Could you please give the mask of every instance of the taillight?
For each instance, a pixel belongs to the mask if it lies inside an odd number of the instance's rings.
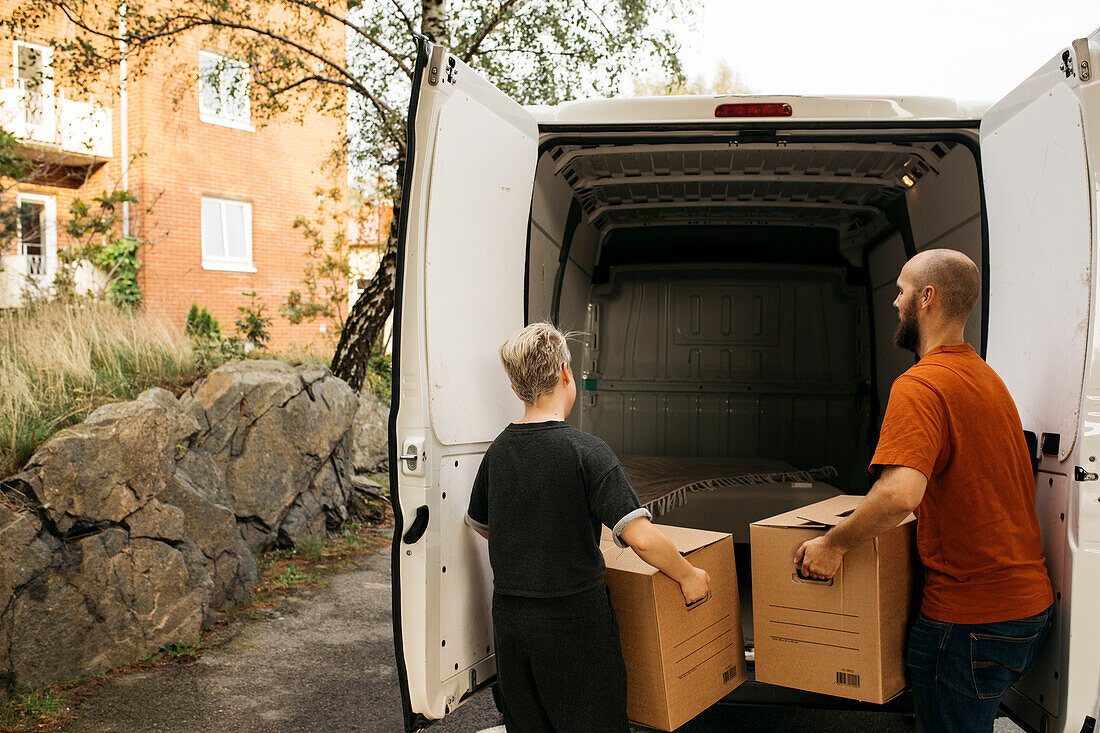
[[[784,103],[733,103],[718,105],[715,110],[715,117],[792,117],[792,108],[790,104]]]

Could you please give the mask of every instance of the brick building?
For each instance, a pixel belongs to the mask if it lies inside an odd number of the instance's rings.
[[[89,202],[96,194],[123,186],[124,150],[128,148],[127,187],[140,201],[130,206],[129,231],[142,242],[140,282],[147,310],[182,325],[193,302],[212,311],[226,334],[233,333],[238,307],[249,301],[242,293],[254,290],[271,317],[272,348],[331,342],[318,323],[290,324],[277,310],[291,289],[301,290],[308,243],[292,225],[297,216],[314,217],[318,204],[317,189],[337,187],[346,200],[346,174],[323,166],[344,132],[346,117],[306,110],[293,122],[289,116],[256,123],[248,67],[228,56],[206,33],[192,33],[127,79],[125,126],[118,70],[102,80],[100,94],[78,96],[59,74],[51,81],[52,39],[71,37],[73,30],[62,21],[42,28],[40,37],[4,39],[12,54],[0,53],[0,124],[19,138],[21,153],[41,164],[40,175],[5,192],[5,204],[21,205],[19,242],[4,258],[0,282],[0,307],[17,304],[26,275],[47,284],[57,269],[57,250],[66,246],[64,224],[74,197]],[[333,26],[332,32],[342,53],[344,28]],[[7,14],[16,4],[0,1],[0,13]],[[36,84],[29,80],[36,73],[46,81]]]

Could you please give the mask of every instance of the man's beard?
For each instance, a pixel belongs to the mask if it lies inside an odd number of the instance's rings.
[[[899,310],[899,322],[894,335],[894,342],[897,347],[915,354],[919,353],[920,335],[915,303],[912,299]]]

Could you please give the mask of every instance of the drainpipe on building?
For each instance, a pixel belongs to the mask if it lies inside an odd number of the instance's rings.
[[[130,164],[128,146],[128,108],[127,85],[127,57],[128,45],[126,41],[126,3],[121,3],[119,7],[120,91],[120,156],[122,165],[121,178],[121,185],[124,190],[129,191],[129,184],[128,169]],[[122,219],[123,237],[130,237],[130,201],[124,201]]]

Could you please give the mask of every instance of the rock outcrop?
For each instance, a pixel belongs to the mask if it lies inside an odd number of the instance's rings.
[[[253,551],[322,538],[342,525],[352,491],[353,423],[359,401],[349,387],[323,368],[250,360],[226,365],[199,381],[180,401],[163,389],[150,389],[132,401],[101,407],[80,424],[57,433],[41,446],[20,473],[0,482],[0,692],[103,671],[132,662],[174,642],[194,642],[222,609],[250,600],[257,573]]]
[[[349,386],[321,366],[292,366],[276,361],[250,361],[228,365],[213,372],[181,398],[181,404],[202,425],[193,447],[211,456],[222,471],[243,536],[252,550],[264,550],[276,545],[289,547],[304,540],[324,538],[327,529],[337,529],[346,518],[353,436],[350,431],[359,401]]]

